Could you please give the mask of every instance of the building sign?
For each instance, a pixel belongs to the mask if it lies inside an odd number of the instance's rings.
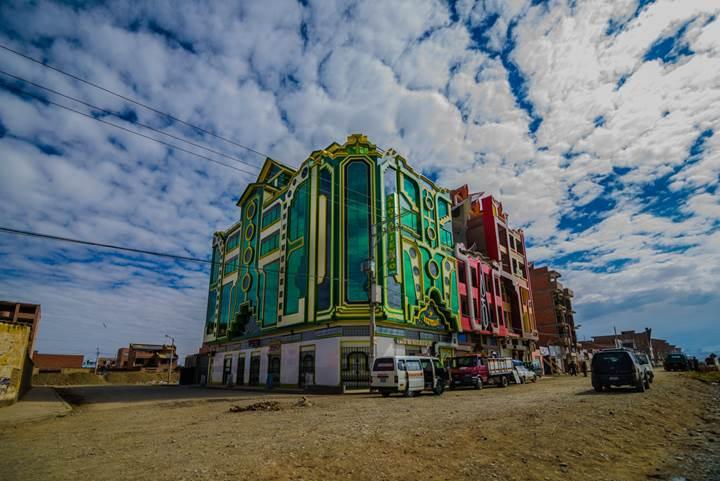
[[[422,347],[430,346],[434,343],[431,341],[415,339],[400,338],[396,338],[395,340],[397,344],[416,346],[424,346]]]
[[[396,226],[400,226],[396,218],[395,198],[395,194],[391,194],[386,197],[387,214],[387,218],[389,221],[387,233],[387,271],[388,275],[396,275],[398,271],[397,264],[398,260],[397,249],[397,237]]]
[[[420,325],[436,329],[441,328],[444,321],[444,318],[438,309],[433,299],[429,298],[426,304],[416,313],[415,320],[418,325]]]

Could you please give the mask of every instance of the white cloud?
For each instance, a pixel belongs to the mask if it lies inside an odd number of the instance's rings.
[[[635,1],[577,2],[532,6],[530,1],[457,1],[452,9],[443,1],[382,2],[311,1],[308,6],[291,0],[234,5],[192,2],[179,9],[171,1],[98,6],[86,10],[46,2],[2,4],[1,42],[295,165],[313,150],[361,131],[383,148],[394,147],[415,165],[437,176],[443,186],[454,187],[468,182],[474,191],[491,192],[502,201],[514,224],[525,227],[535,260],[564,259],[565,282],[576,290],[580,321],[589,335],[608,331],[610,319],[637,317],[637,327],[652,322],[658,312],[682,312],[684,301],[708,323],[710,309],[717,303],[717,180],[720,178],[720,12],[716,2],[655,1],[634,18]],[[13,181],[4,186],[0,215],[10,226],[207,257],[212,231],[230,225],[236,218],[234,202],[250,177],[37,102],[27,102],[5,90],[0,92],[0,167]],[[165,331],[177,328],[185,338],[184,353],[196,349],[204,315],[207,279],[201,271],[184,265],[165,265],[156,269],[150,259],[134,263],[76,248],[1,237],[2,279],[10,279],[0,294],[44,302],[44,332],[68,337],[68,348],[92,349],[104,334],[78,341],[77,332],[94,332],[99,309],[116,312],[113,324],[129,326],[107,334],[114,348],[129,341],[158,340]],[[141,120],[259,166],[262,159],[240,148],[180,125],[0,50],[3,69],[108,109],[134,111]],[[644,62],[642,57],[659,38],[673,34],[688,22],[683,40],[694,53],[674,63]],[[655,333],[698,345],[709,342],[663,316]],[[542,120],[534,136],[529,131],[528,105],[519,100],[505,65],[514,64],[524,80],[524,98]],[[609,213],[585,211],[599,198],[616,203]],[[704,131],[703,151],[690,159],[690,150]],[[569,226],[588,217],[587,230],[575,232]],[[606,35],[610,21],[625,26],[613,35]],[[665,200],[675,215],[652,208]],[[53,146],[61,155],[50,155],[37,145]],[[138,339],[144,327],[156,339]]]

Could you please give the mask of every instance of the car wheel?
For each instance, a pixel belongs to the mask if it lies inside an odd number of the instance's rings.
[[[593,384],[593,387],[596,392],[602,392],[603,390],[603,386],[599,384]]]
[[[650,389],[650,382],[649,378],[646,377],[644,381],[645,390],[646,389]]]
[[[641,393],[644,392],[645,392],[645,382],[644,380],[640,380],[636,385],[636,391]]]
[[[502,376],[500,383],[500,387],[504,388],[508,386],[508,379],[506,376]]]
[[[433,390],[434,394],[437,395],[442,395],[444,391],[444,386],[440,383],[436,385],[436,386]]]
[[[381,391],[382,398],[383,397],[389,397],[390,395],[390,391],[385,390]]]

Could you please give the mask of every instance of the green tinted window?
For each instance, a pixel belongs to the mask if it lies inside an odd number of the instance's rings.
[[[262,326],[270,326],[276,324],[277,320],[277,309],[280,261],[275,261],[264,266],[265,280],[265,284],[263,300],[263,313]]]
[[[441,225],[440,236],[440,240],[442,244],[449,247],[453,247],[452,221],[448,221]]]
[[[221,306],[219,326],[218,333],[220,335],[224,335],[227,329],[229,321],[232,296],[233,283],[231,282],[223,285],[221,297]]]
[[[217,294],[217,290],[214,289],[209,292],[208,299],[206,318],[206,333],[208,334],[212,333],[216,319],[216,308]]]
[[[217,281],[220,273],[221,258],[219,250],[217,247],[213,248],[212,261],[212,265],[210,282],[211,284]]]
[[[446,201],[442,199],[438,199],[438,214],[441,220],[445,217],[449,215],[449,205]]]
[[[299,299],[306,297],[307,283],[306,267],[307,263],[305,252],[306,248],[302,247],[288,254],[287,263],[285,301],[285,314],[294,314],[299,312]]]
[[[363,272],[362,265],[369,257],[370,206],[370,173],[368,165],[362,161],[352,161],[346,166],[345,213],[345,242],[346,302],[368,302],[367,275]]]
[[[281,209],[280,204],[277,204],[268,210],[263,214],[262,223],[262,228],[265,228],[275,223],[279,219],[280,215],[280,211]]]
[[[238,233],[235,233],[228,238],[226,246],[226,252],[228,252],[236,248],[237,248],[239,235]]]
[[[289,216],[289,224],[288,231],[289,241],[294,241],[303,236],[307,228],[307,185],[307,181],[301,184],[296,190],[291,204]]]
[[[224,274],[227,275],[237,271],[238,265],[238,259],[237,254],[226,261],[224,270]]]
[[[280,233],[276,232],[271,235],[265,238],[261,241],[260,252],[260,258],[276,250],[279,246],[279,234]]]

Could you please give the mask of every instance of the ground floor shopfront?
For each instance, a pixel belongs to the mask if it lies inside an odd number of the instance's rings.
[[[370,347],[369,330],[367,326],[342,326],[271,338],[258,339],[213,346],[214,352],[209,353],[208,382],[215,385],[278,386],[322,386],[349,389],[368,387],[370,378]],[[457,336],[404,329],[377,327],[375,339],[375,357],[402,355],[431,355],[445,359],[469,347],[458,344]]]

